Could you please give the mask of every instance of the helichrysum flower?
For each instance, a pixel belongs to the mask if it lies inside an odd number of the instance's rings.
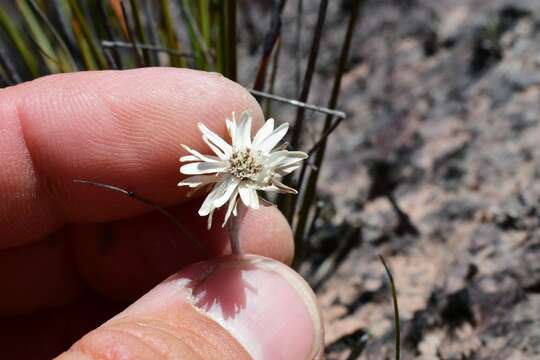
[[[246,111],[241,114],[238,124],[233,113],[231,119],[226,119],[226,125],[231,141],[231,145],[199,122],[198,126],[202,134],[203,139],[215,155],[204,155],[186,146],[181,146],[191,154],[180,158],[181,162],[189,163],[180,167],[180,172],[187,175],[193,175],[180,182],[177,186],[187,186],[191,188],[199,188],[208,186],[210,190],[198,212],[202,216],[208,216],[208,228],[211,227],[213,211],[228,203],[223,227],[231,215],[236,215],[238,196],[245,206],[256,210],[259,206],[258,190],[291,193],[297,192],[281,182],[283,176],[299,168],[302,161],[307,158],[307,154],[300,151],[289,151],[281,147],[275,148],[285,135],[288,129],[287,122],[274,129],[274,119],[268,119],[251,140],[251,128],[252,118],[250,113]]]

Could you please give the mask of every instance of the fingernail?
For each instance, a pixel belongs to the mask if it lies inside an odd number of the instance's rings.
[[[267,258],[253,255],[229,256],[214,260],[194,264],[178,273],[175,278],[184,287],[190,291],[190,303],[225,328],[246,350],[255,359],[321,359],[323,354],[323,327],[315,296],[303,279],[291,269],[283,264]]]

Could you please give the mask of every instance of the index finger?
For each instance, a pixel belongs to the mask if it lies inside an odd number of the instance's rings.
[[[179,147],[182,143],[203,152],[208,151],[195,124],[200,120],[217,133],[224,136],[226,132],[224,119],[234,111],[251,110],[257,126],[262,123],[262,113],[255,99],[241,86],[219,75],[184,69],[160,68],[148,68],[128,71],[87,72],[50,76],[0,91],[0,131],[2,138],[0,149],[4,163],[0,178],[0,248],[10,247],[47,235],[67,222],[100,222],[129,217],[144,211],[143,207],[132,200],[73,183],[73,179],[87,179],[124,187],[165,206],[185,200],[185,190],[177,188],[176,184],[180,178],[178,158],[186,152]]]

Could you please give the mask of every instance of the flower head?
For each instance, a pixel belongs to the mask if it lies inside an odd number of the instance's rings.
[[[215,155],[204,155],[184,145],[183,148],[191,154],[181,157],[180,162],[189,163],[181,166],[180,172],[191,176],[178,183],[178,186],[187,186],[191,188],[199,188],[208,186],[210,190],[198,212],[202,216],[208,216],[208,227],[211,228],[212,216],[214,210],[228,203],[226,215],[222,226],[224,226],[231,214],[236,215],[238,198],[249,208],[257,209],[259,205],[258,190],[291,193],[297,192],[281,182],[283,176],[299,168],[302,161],[307,158],[307,154],[300,151],[289,151],[276,146],[285,135],[288,129],[287,122],[274,129],[274,120],[269,118],[251,140],[251,128],[252,118],[250,112],[246,111],[241,114],[238,124],[233,113],[231,119],[226,119],[227,130],[231,139],[231,145],[201,123],[197,123],[203,139]]]

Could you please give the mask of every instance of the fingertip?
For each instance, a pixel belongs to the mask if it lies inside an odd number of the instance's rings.
[[[323,332],[322,323],[315,296],[303,279],[288,267],[276,261],[258,256],[228,256],[191,265],[159,285],[123,312],[80,340],[71,350],[91,354],[95,359],[110,353],[126,358],[135,357],[139,354],[146,354],[151,358],[254,359],[321,359],[323,354]]]
[[[192,304],[223,327],[240,342],[254,359],[319,359],[323,357],[324,331],[320,313],[315,295],[307,283],[289,267],[272,259],[254,255],[233,255],[195,264],[179,272],[174,278],[183,287],[189,290]]]
[[[293,234],[289,224],[281,212],[274,206],[267,206],[254,210],[247,211],[242,223],[241,228],[240,238],[244,253],[250,253],[268,257],[289,265],[291,264],[294,254],[294,247]]]

